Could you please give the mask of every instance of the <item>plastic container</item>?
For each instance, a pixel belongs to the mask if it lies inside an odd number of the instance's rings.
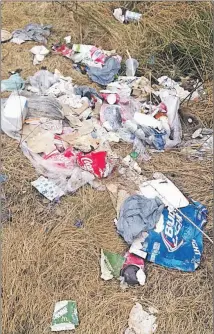
[[[138,68],[139,64],[137,60],[133,58],[130,58],[126,60],[126,76],[130,76],[131,77],[135,76],[136,70]]]
[[[134,21],[139,22],[142,16],[142,14],[130,11],[127,10],[125,14],[125,21],[130,22],[130,21]]]

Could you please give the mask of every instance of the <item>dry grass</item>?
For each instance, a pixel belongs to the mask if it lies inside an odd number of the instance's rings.
[[[37,177],[33,168],[17,147],[17,143],[2,135],[3,159],[3,171],[9,178],[5,186],[8,207],[12,210],[13,222],[3,226],[3,254],[2,258],[3,274],[2,284],[3,292],[3,334],[40,334],[50,333],[49,327],[55,302],[61,299],[75,299],[78,305],[80,324],[76,330],[76,334],[121,334],[127,323],[128,315],[133,304],[137,299],[145,307],[152,305],[159,310],[157,334],[212,334],[212,250],[209,243],[205,240],[201,267],[194,273],[184,273],[167,269],[146,263],[147,283],[144,287],[131,288],[124,292],[120,290],[118,282],[103,282],[100,278],[99,259],[100,247],[123,254],[126,246],[116,233],[113,224],[115,214],[108,193],[99,193],[87,187],[80,189],[75,195],[63,197],[58,205],[51,205],[31,187],[30,182]],[[48,45],[71,33],[73,41],[80,42],[95,43],[108,49],[115,48],[124,55],[127,47],[137,57],[141,54],[141,67],[154,38],[152,33],[149,46],[148,35],[142,35],[138,26],[123,26],[113,19],[110,10],[112,4],[80,4],[75,12],[76,4],[69,4],[75,11],[69,11],[58,3],[3,4],[3,27],[11,31],[30,22],[54,23],[54,30]],[[212,162],[189,161],[176,152],[154,155],[150,162],[142,165],[145,176],[151,176],[153,171],[161,171],[171,178],[184,194],[207,205],[210,212],[212,207]],[[163,36],[167,36],[167,27],[169,14],[172,19],[170,24],[175,24],[181,17],[185,20],[192,14],[199,15],[195,7],[202,6],[207,9],[210,4],[162,4],[154,3],[149,8],[149,4],[142,4],[149,12],[142,25],[147,24]],[[2,75],[6,79],[8,70],[22,68],[24,78],[36,71],[29,53],[32,43],[26,43],[20,46],[8,43],[3,46]],[[89,83],[88,79],[72,70],[69,60],[58,56],[48,56],[43,64],[51,70],[57,68],[67,75],[71,75],[76,83]],[[211,99],[202,105],[193,105],[190,109],[209,125],[212,123],[211,107],[212,103]],[[78,218],[84,220],[84,227],[79,229],[73,225]],[[212,234],[212,220],[209,214],[209,221],[206,227],[206,233]],[[147,46],[144,54],[143,41]]]

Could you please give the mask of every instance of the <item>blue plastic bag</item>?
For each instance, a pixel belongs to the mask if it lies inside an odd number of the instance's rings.
[[[147,260],[159,265],[180,270],[183,271],[192,272],[196,270],[200,263],[201,256],[203,249],[203,234],[199,231],[178,212],[176,210],[172,212],[165,208],[163,212],[164,220],[164,227],[163,231],[159,233],[154,230],[150,230],[145,240],[142,244],[142,250],[147,252]],[[206,207],[197,202],[195,202],[179,210],[190,219],[191,219],[201,230],[206,222],[207,212]]]

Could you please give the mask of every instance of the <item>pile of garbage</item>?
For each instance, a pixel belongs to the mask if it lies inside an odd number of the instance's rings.
[[[117,213],[116,227],[118,232],[131,247],[131,251],[125,256],[124,265],[132,263],[131,273],[127,274],[127,268],[122,266],[120,273],[127,283],[145,282],[144,261],[145,257],[151,262],[186,271],[193,271],[198,267],[202,250],[202,234],[196,230],[202,228],[206,220],[206,208],[198,203],[188,201],[172,183],[162,175],[155,176],[155,180],[149,181],[143,176],[139,162],[150,160],[152,152],[162,152],[166,149],[182,145],[182,129],[179,114],[180,97],[187,94],[179,85],[167,77],[158,78],[160,85],[153,88],[146,77],[119,77],[99,91],[87,86],[73,85],[71,77],[65,77],[56,69],[54,74],[45,69],[41,69],[25,81],[21,78],[20,73],[12,73],[8,80],[3,80],[1,84],[4,90],[12,91],[10,97],[2,102],[1,128],[7,135],[19,141],[19,146],[41,176],[31,184],[50,201],[58,201],[60,197],[68,193],[73,193],[83,186],[88,184],[100,191],[108,190],[112,197]],[[132,153],[123,158],[113,150],[111,143],[127,142],[133,146]],[[107,177],[116,170],[119,172],[117,184],[104,184],[100,181]],[[203,137],[203,129],[193,134],[193,140]],[[132,253],[143,259],[136,263]],[[117,189],[121,179],[121,184],[126,184],[125,189]],[[213,136],[210,130],[204,134]],[[131,194],[128,189],[133,189]],[[195,226],[190,224],[189,219]]]

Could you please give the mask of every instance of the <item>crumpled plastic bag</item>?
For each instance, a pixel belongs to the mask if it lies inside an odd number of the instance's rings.
[[[100,118],[101,122],[105,128],[109,131],[117,131],[122,125],[122,118],[120,112],[120,107],[116,105],[113,105],[103,104],[100,111]]]
[[[12,91],[17,90],[24,89],[25,85],[25,82],[21,77],[19,73],[14,73],[16,74],[13,74],[7,79],[1,81],[1,92],[8,91]]]
[[[78,190],[81,187],[87,184],[92,184],[92,182],[95,178],[93,174],[78,167],[75,167],[72,172],[71,176],[68,180],[67,185],[67,191],[70,192],[74,192]]]
[[[30,41],[32,40],[43,44],[47,44],[47,36],[48,38],[50,34],[50,30],[52,27],[52,25],[43,25],[31,23],[31,24],[26,25],[23,29],[19,29],[15,30],[12,34],[13,37],[11,41],[14,43],[19,44],[21,44],[25,42],[26,41]]]
[[[42,46],[35,46],[29,51],[34,54],[33,65],[37,65],[44,60],[45,56],[49,53],[49,51],[46,47]]]
[[[89,77],[92,81],[104,86],[107,85],[114,80],[115,75],[117,75],[121,67],[121,65],[119,59],[114,57],[107,58],[102,68],[94,67],[89,67],[88,71],[87,72]]]
[[[32,87],[29,87],[30,90],[37,93],[41,93],[43,94],[54,84],[59,81],[59,76],[48,71],[48,70],[43,69],[38,71],[33,75],[35,76],[30,76],[28,79],[28,81]]]

